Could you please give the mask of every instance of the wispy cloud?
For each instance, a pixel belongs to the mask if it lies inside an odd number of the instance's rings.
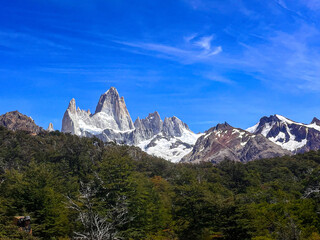
[[[235,84],[235,81],[232,80],[219,75],[213,74],[206,74],[205,73],[204,78],[208,79],[212,81],[223,83],[230,84]]]
[[[274,36],[270,36],[265,43],[252,46],[250,45],[243,44],[244,49],[244,54],[240,60],[244,62],[244,63],[239,62],[239,66],[245,66],[248,70],[250,69],[254,75],[271,85],[283,88],[288,88],[285,90],[291,90],[290,88],[298,89],[313,90],[320,91],[320,61],[319,46],[317,46],[316,41],[320,36],[320,32],[316,29],[307,25],[304,25],[298,30],[292,33],[291,34],[279,31],[274,33]]]
[[[186,40],[186,44],[185,48],[168,45],[156,43],[144,42],[113,41],[124,46],[129,47],[126,51],[139,50],[134,53],[149,55],[160,58],[165,58],[181,62],[185,64],[189,64],[202,61],[207,60],[214,56],[222,52],[222,46],[212,46],[211,43],[213,36],[206,36],[199,39],[195,41],[196,35],[192,35],[194,36],[183,38]]]
[[[211,12],[228,13],[236,11],[246,16],[256,16],[256,14],[252,11],[245,5],[243,0],[236,0],[238,1],[230,0],[219,1],[213,0],[209,0],[211,1],[205,0],[185,0],[183,1],[193,9],[198,11]]]
[[[213,38],[213,35],[209,36],[207,36],[203,37],[194,43],[195,45],[200,47],[208,51],[212,50],[211,49],[211,42]]]
[[[167,39],[166,43],[155,40],[145,40],[135,41],[128,37],[104,35],[101,31],[88,32],[82,31],[77,32],[73,29],[63,30],[59,29],[55,32],[51,32],[23,31],[19,32],[0,30],[0,52],[8,52],[16,50],[31,53],[55,51],[65,55],[67,51],[79,51],[79,48],[92,47],[93,51],[86,51],[86,56],[95,59],[104,53],[107,48],[113,48],[120,51],[127,51],[132,53],[166,59],[188,65],[197,63],[213,74],[207,74],[203,77],[209,80],[229,84],[235,84],[234,80],[223,77],[223,73],[234,70],[239,70],[258,79],[271,86],[288,88],[320,91],[320,47],[317,43],[320,36],[319,29],[311,24],[303,23],[304,18],[298,17],[300,13],[286,0],[273,0],[269,5],[282,10],[278,12],[294,15],[300,20],[296,22],[296,27],[288,29],[279,29],[275,26],[268,25],[262,15],[258,13],[261,20],[255,22],[257,26],[249,29],[239,29],[234,24],[235,33],[232,37],[236,40],[233,42],[228,38],[221,37],[221,33],[209,31],[202,32],[198,30],[192,34],[187,33],[179,39]],[[217,8],[215,12],[221,9],[228,12],[227,6],[231,0],[219,4],[215,1],[193,0],[184,0],[195,9],[206,9],[209,4],[210,9]],[[258,14],[251,9],[240,0],[236,4],[244,15],[254,16]],[[313,10],[320,9],[320,0],[300,0],[304,5]],[[70,69],[57,69],[57,73],[77,73],[78,69]],[[79,70],[84,73],[100,74],[92,68]],[[231,42],[220,43],[226,39]],[[157,40],[157,35],[152,37]],[[107,73],[100,71],[102,75]]]
[[[302,0],[305,5],[306,3],[306,6],[312,10],[314,10],[315,11],[320,9],[320,0]]]
[[[252,37],[261,39],[257,42],[252,42],[250,37],[246,36],[245,41],[238,41],[240,53],[228,52],[224,54],[220,54],[223,50],[221,46],[213,44],[214,40],[214,35],[210,35],[202,36],[198,34],[193,34],[184,38],[184,44],[178,47],[159,43],[143,42],[113,41],[122,46],[122,50],[129,51],[154,57],[168,59],[184,64],[200,63],[204,66],[213,68],[212,74],[206,74],[201,76],[209,80],[228,84],[235,84],[235,81],[224,77],[221,73],[235,70],[239,70],[260,80],[271,87],[281,88],[286,91],[298,91],[302,90],[311,91],[320,91],[320,45],[316,43],[320,36],[320,32],[317,28],[305,23],[300,23],[300,27],[293,31],[287,32],[274,29],[267,29],[265,34],[257,35],[259,32],[250,34]],[[242,33],[234,33],[241,35]]]
[[[2,30],[1,32],[0,30],[0,44],[8,48],[12,49],[16,49],[26,51],[33,51],[38,48],[40,47],[53,48],[57,49],[66,50],[70,49],[70,48],[64,45],[58,43],[52,40],[48,39],[44,37],[40,37],[36,35],[33,33],[28,32],[6,31]]]
[[[154,43],[115,41],[119,44],[126,47],[122,50],[133,51],[138,54],[143,54],[155,57],[168,59],[185,64],[201,63],[205,66],[210,67],[214,67],[215,71],[211,74],[206,74],[201,76],[209,80],[227,84],[235,84],[236,82],[223,76],[220,72],[226,72],[235,70],[239,70],[260,80],[272,87],[281,88],[285,88],[289,91],[301,90],[316,91],[320,91],[320,53],[315,49],[320,49],[315,43],[320,36],[319,30],[304,23],[299,29],[291,33],[280,31],[270,30],[268,34],[262,35],[260,43],[253,43],[249,44],[244,41],[238,41],[239,48],[243,50],[241,54],[227,53],[223,55],[219,55],[222,51],[222,46],[212,46],[213,35],[204,36],[200,37],[196,34],[184,38],[186,45],[181,45],[184,47],[175,47],[168,45]],[[220,70],[216,70],[218,65]]]
[[[275,0],[275,3],[280,7],[285,10],[298,15],[301,16],[301,14],[299,12],[295,11],[294,11],[288,7],[284,0]]]

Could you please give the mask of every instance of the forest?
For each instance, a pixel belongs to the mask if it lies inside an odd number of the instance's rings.
[[[118,239],[139,240],[208,240],[212,239],[297,240],[320,240],[320,152],[313,151],[293,156],[253,161],[246,164],[225,160],[216,166],[211,163],[191,164],[174,164],[165,160],[148,155],[136,147],[105,143],[96,138],[82,138],[57,131],[34,136],[24,131],[10,131],[0,126],[0,239],[89,239],[114,240]],[[32,235],[19,230],[12,220],[16,216],[31,216]]]

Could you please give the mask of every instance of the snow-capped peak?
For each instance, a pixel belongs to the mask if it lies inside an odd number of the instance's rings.
[[[281,115],[275,114],[275,115],[280,121],[285,122],[289,124],[300,124],[298,123],[293,121]]]
[[[258,123],[252,127],[248,128],[247,131],[256,134],[261,134],[266,137],[273,142],[279,145],[283,148],[289,150],[293,152],[302,152],[314,148],[309,143],[314,141],[313,139],[320,134],[320,126],[316,124],[316,120],[309,124],[305,124],[296,122],[289,119],[281,115],[276,114],[268,117],[262,117]]]
[[[129,113],[125,104],[124,98],[119,96],[118,92],[113,86],[107,91],[101,95],[94,114],[92,115],[89,111],[85,111],[80,109],[76,110],[75,99],[71,100],[63,118],[62,127],[62,132],[69,132],[81,136],[95,136],[105,141],[115,141],[122,144],[135,145],[140,147],[145,151],[151,154],[173,161],[178,161],[185,155],[190,152],[199,135],[193,133],[186,124],[176,117],[165,118],[163,122],[158,112],[150,113],[146,118],[142,119],[138,117],[134,124],[133,124]]]

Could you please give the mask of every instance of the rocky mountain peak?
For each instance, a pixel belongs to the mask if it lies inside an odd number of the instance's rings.
[[[261,118],[259,122],[254,126],[247,129],[250,132],[256,134],[261,134],[276,144],[280,146],[284,149],[288,150],[294,153],[298,153],[313,150],[319,149],[320,143],[318,139],[320,134],[320,128],[317,122],[319,123],[316,118],[313,119],[312,124],[306,125],[308,124],[299,123],[280,115],[273,115],[269,117],[265,117]]]
[[[50,132],[54,131],[53,124],[51,123],[49,123],[49,125],[47,129],[48,132]]]
[[[183,122],[178,118],[174,116],[173,117],[165,118],[163,124],[163,131],[165,135],[170,136],[178,136],[178,137],[182,136],[182,135],[185,130],[189,130],[189,129],[188,125]]]
[[[142,127],[142,123],[140,117],[137,117],[137,118],[134,123],[134,127],[137,128],[141,128]]]
[[[0,116],[0,126],[3,126],[9,129],[14,131],[18,130],[22,130],[37,134],[43,131],[43,129],[37,125],[35,123],[33,119],[17,111],[13,111],[7,113]]]
[[[112,87],[108,90],[108,91],[101,95],[101,96],[97,105],[96,109],[95,114],[100,113],[105,113],[108,118],[113,119],[114,119],[116,123],[118,126],[118,130],[126,131],[127,130],[134,129],[134,126],[132,120],[128,111],[123,97],[120,98],[120,97],[116,88]]]
[[[216,125],[213,129],[219,131],[220,130],[224,131],[225,130],[232,129],[233,127],[226,122],[221,124],[220,123]]]
[[[160,116],[158,112],[157,111],[153,113],[150,113],[146,119],[144,120],[147,121],[152,125],[159,129],[160,131],[162,127],[162,121]]]
[[[143,119],[137,118],[134,124],[135,128],[138,129],[145,131],[147,130],[149,131],[151,135],[153,135],[157,134],[162,131],[163,123],[158,112],[153,112],[155,113],[150,113],[147,117]]]
[[[318,118],[314,117],[311,123],[311,124],[315,124],[319,126],[320,126],[320,120]]]
[[[161,120],[159,113],[156,111],[153,113],[149,113],[148,117],[147,118],[151,120],[151,119],[160,120]]]
[[[68,110],[72,113],[76,113],[76,103],[74,98],[72,98],[69,103]]]
[[[265,116],[260,119],[260,123],[263,124],[267,123],[267,122],[271,123],[269,122],[275,122],[280,121],[280,118],[277,116],[281,116],[276,114],[274,115],[270,115],[269,117]]]
[[[227,122],[216,126],[208,130],[204,135],[199,138],[191,152],[182,159],[182,162],[198,163],[202,161],[206,161],[216,163],[220,162],[227,158],[234,161],[246,162],[258,159],[287,155],[291,154],[290,152],[283,149],[260,134],[258,135],[252,134],[244,130],[230,126]]]
[[[123,96],[121,99],[115,87],[111,87],[108,91],[101,95],[94,114],[89,111],[81,110],[80,108],[76,109],[75,99],[71,100],[62,120],[62,132],[68,132],[73,134],[82,135],[82,132],[87,132],[84,134],[94,134],[94,135],[107,129],[111,129],[115,131],[126,131],[133,130],[134,126],[128,111]]]
[[[120,102],[124,102],[124,99],[122,98],[120,99],[118,92],[115,87],[111,87],[110,89],[100,96],[99,102],[98,102],[95,113],[101,112],[103,111],[108,113],[113,111],[113,108],[119,107],[120,103]]]

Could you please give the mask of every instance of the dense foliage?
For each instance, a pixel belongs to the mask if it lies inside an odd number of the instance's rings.
[[[105,239],[152,239],[156,240],[173,239],[191,240],[222,239],[253,239],[258,240],[277,239],[282,240],[307,239],[311,240],[320,239],[320,194],[320,152],[311,152],[295,156],[255,161],[247,164],[225,161],[215,166],[209,163],[195,165],[187,164],[173,164],[164,160],[147,155],[138,148],[104,143],[95,138],[82,138],[58,132],[44,133],[34,136],[22,131],[13,132],[0,127],[0,239],[70,239],[83,234],[93,234],[96,229],[90,221],[96,217],[101,225],[108,227],[109,235]],[[13,223],[13,216],[30,215],[32,219],[33,237],[21,232]]]

